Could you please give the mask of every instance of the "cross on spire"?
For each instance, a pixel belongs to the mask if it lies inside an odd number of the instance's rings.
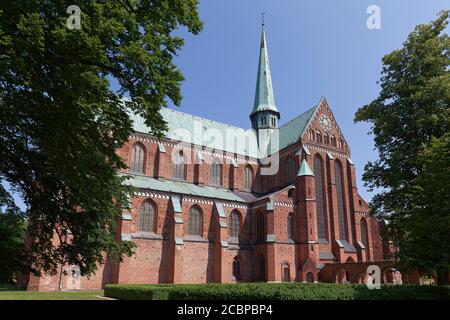
[[[263,28],[265,24],[265,20],[264,20],[266,12],[262,12],[264,13],[261,13],[262,19],[262,26]]]

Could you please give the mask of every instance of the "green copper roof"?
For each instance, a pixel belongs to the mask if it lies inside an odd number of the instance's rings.
[[[236,132],[239,140],[244,142],[246,138],[245,129],[181,112],[167,108],[162,108],[160,112],[167,123],[169,129],[166,135],[167,138],[188,143],[193,143],[199,145],[204,145],[205,141],[202,142],[202,135],[205,130],[212,129],[217,130],[226,138],[226,133],[229,128]],[[279,128],[279,148],[280,150],[298,141],[303,134],[305,129],[309,124],[315,112],[320,105],[323,97],[317,105],[288,122]],[[223,147],[215,149],[242,155],[247,155],[254,158],[259,158],[257,147],[240,144],[229,144],[223,141]],[[134,131],[148,134],[152,131],[145,124],[144,120],[141,116],[131,113],[130,116],[132,118]],[[185,134],[179,134],[185,130]]]
[[[318,105],[298,116],[280,127],[279,131],[280,139],[280,150],[298,141],[302,135],[305,129],[309,123]]]
[[[186,182],[167,180],[159,180],[151,177],[140,175],[127,175],[130,178],[123,183],[126,185],[130,185],[137,188],[161,191],[170,193],[190,195],[202,197],[213,198],[229,201],[244,202],[248,202],[247,200],[227,189],[219,188],[208,186],[200,186]]]
[[[275,104],[275,100],[273,91],[271,75],[266,41],[265,32],[263,28],[262,35],[260,53],[256,88],[255,99],[252,114],[256,112],[266,110],[270,110],[278,112]]]
[[[203,118],[178,111],[167,108],[161,108],[160,112],[164,119],[167,123],[168,129],[166,137],[173,140],[188,143],[193,143],[200,146],[207,146],[212,147],[209,143],[213,138],[204,132],[208,131],[213,134],[220,134],[223,140],[215,149],[246,156],[258,158],[258,153],[257,146],[250,143],[246,143],[248,135],[245,129],[215,121]],[[133,123],[133,131],[138,132],[149,134],[151,131],[141,116],[130,113]],[[236,144],[230,137],[230,143],[227,143],[227,132],[233,132],[236,136]]]
[[[297,176],[314,176],[314,175],[306,161],[307,160],[303,160],[300,168],[298,172]]]

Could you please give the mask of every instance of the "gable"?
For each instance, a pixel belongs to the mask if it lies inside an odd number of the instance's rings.
[[[334,115],[325,98],[322,98],[318,105],[316,107],[308,123],[305,127],[302,133],[302,141],[309,141],[315,144],[321,144],[325,146],[337,148],[349,153],[349,149],[344,136],[336,120]],[[317,142],[317,133],[320,133],[321,142]],[[332,143],[334,138],[334,144]],[[341,143],[343,147],[340,147]]]

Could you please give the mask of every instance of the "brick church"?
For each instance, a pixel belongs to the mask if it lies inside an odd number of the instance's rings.
[[[130,114],[134,121],[134,131],[129,140],[118,152],[128,164],[129,170],[119,173],[131,176],[126,182],[138,190],[131,199],[131,210],[124,210],[118,226],[117,241],[133,241],[137,246],[135,254],[118,265],[109,261],[91,278],[80,277],[76,267],[64,266],[68,274],[51,277],[29,277],[28,290],[87,289],[101,288],[108,283],[131,284],[180,283],[228,283],[262,281],[267,282],[320,282],[359,283],[364,280],[366,267],[371,264],[386,265],[390,271],[386,275],[388,283],[398,281],[399,274],[386,259],[390,249],[380,236],[382,223],[368,215],[369,207],[357,190],[355,166],[351,159],[351,151],[325,98],[321,98],[317,104],[283,125],[279,123],[281,110],[277,109],[273,89],[264,29],[262,35],[254,105],[250,115],[251,131],[165,108],[161,110],[169,129],[164,139],[157,139],[139,116]]]

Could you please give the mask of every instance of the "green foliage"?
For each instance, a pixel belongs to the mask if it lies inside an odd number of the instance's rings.
[[[246,284],[211,284],[189,285],[107,285],[105,289],[105,296],[123,300],[403,300],[410,299],[431,300],[450,299],[450,287],[424,286],[385,286],[380,289],[369,290],[365,285],[313,284],[276,284],[248,283]]]
[[[432,233],[432,226],[441,227],[448,230],[449,198],[429,198],[434,202],[432,206],[436,209],[440,206],[443,217],[430,214],[427,218],[419,212],[423,212],[416,203],[419,184],[423,194],[431,195],[436,189],[425,181],[431,176],[427,175],[417,180],[425,165],[426,157],[422,157],[423,150],[429,147],[434,137],[439,138],[450,131],[450,37],[445,31],[449,21],[449,11],[443,11],[436,20],[428,24],[420,25],[409,35],[402,48],[387,54],[383,59],[383,75],[380,81],[381,91],[378,98],[358,110],[354,121],[365,121],[370,123],[379,159],[366,165],[363,179],[368,189],[380,188],[382,191],[374,197],[372,202],[373,212],[382,216],[389,221],[387,232],[394,245],[400,248],[397,256],[404,267],[419,268],[429,270],[443,265],[449,266],[448,253],[449,239],[445,232]],[[448,170],[450,162],[438,161],[441,170]],[[419,241],[411,241],[417,231]],[[447,224],[439,225],[446,220]]]
[[[26,222],[20,213],[19,209],[15,206],[14,202],[4,188],[4,187],[0,185],[0,262],[0,284],[12,284],[17,278],[18,272],[25,271],[26,269],[25,246],[24,240],[26,231]]]
[[[400,257],[422,270],[436,271],[440,282],[448,281],[448,271],[450,267],[450,156],[450,133],[446,133],[440,138],[433,138],[429,146],[420,153],[419,158],[423,166],[421,171],[412,185],[410,200],[413,206],[414,216],[403,217],[402,224],[406,234],[401,240],[400,244],[402,249],[406,254],[400,253]]]
[[[127,112],[131,110],[143,116],[155,135],[161,135],[167,127],[158,111],[171,99],[178,106],[181,100],[180,85],[183,77],[172,61],[183,44],[183,40],[172,32],[183,25],[191,32],[197,34],[203,28],[198,16],[198,0],[111,1],[97,0],[80,0],[73,2],[81,8],[81,29],[67,29],[67,1],[32,0],[18,0],[12,5],[7,1],[0,1],[0,183],[6,181],[22,196],[27,208],[31,241],[32,265],[33,269],[55,273],[59,263],[78,265],[82,275],[91,275],[106,256],[120,259],[126,254],[131,254],[134,246],[129,242],[115,241],[114,229],[122,207],[126,207],[130,190],[122,186],[123,179],[116,173],[127,166],[116,153],[132,133],[132,124]],[[111,91],[110,79],[115,79],[120,87],[118,92]],[[123,104],[121,99],[126,93],[131,99]]]

